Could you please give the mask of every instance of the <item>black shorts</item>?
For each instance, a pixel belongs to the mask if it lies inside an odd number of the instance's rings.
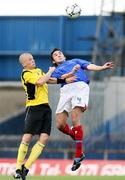
[[[50,135],[51,130],[52,114],[51,109],[48,104],[40,104],[42,105],[32,106],[27,107],[26,112],[25,122],[24,133],[33,134],[33,135],[38,134],[40,135],[42,133],[48,133],[46,134]]]

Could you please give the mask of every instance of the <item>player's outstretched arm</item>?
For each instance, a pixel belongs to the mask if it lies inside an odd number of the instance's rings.
[[[90,64],[87,66],[87,70],[99,71],[108,69],[112,69],[113,67],[113,62],[106,62],[104,65],[100,66],[94,64]]]

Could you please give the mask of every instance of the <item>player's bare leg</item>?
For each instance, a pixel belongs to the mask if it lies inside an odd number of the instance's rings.
[[[67,122],[68,116],[68,114],[65,110],[64,112],[56,114],[56,125],[59,130],[65,134],[71,136],[74,140],[74,133],[70,127]]]

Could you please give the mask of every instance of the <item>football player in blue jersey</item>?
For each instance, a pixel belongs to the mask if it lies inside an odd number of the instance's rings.
[[[56,124],[58,129],[65,134],[69,135],[72,137],[76,144],[76,148],[74,160],[71,170],[74,171],[80,167],[81,163],[81,162],[85,157],[83,147],[83,140],[84,134],[83,127],[80,122],[81,117],[82,113],[86,110],[88,106],[89,96],[89,81],[90,81],[87,75],[86,74],[85,70],[102,71],[100,70],[112,69],[113,67],[113,63],[111,62],[107,62],[103,65],[102,66],[96,65],[92,63],[82,59],[74,58],[76,59],[67,60],[65,56],[61,50],[57,48],[55,48],[51,53],[51,58],[53,63],[56,67],[56,70],[52,73],[51,77],[60,78],[66,78],[71,76],[74,75],[76,76],[76,80],[72,83],[68,84],[67,83],[63,83],[60,90],[60,97],[57,108],[56,113]],[[72,123],[73,127],[71,129],[67,122],[69,112],[71,115]]]

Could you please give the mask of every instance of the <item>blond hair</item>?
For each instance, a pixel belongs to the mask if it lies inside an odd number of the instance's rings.
[[[19,57],[19,61],[23,66],[24,59],[26,56],[31,55],[32,57],[32,54],[30,53],[22,53]]]

